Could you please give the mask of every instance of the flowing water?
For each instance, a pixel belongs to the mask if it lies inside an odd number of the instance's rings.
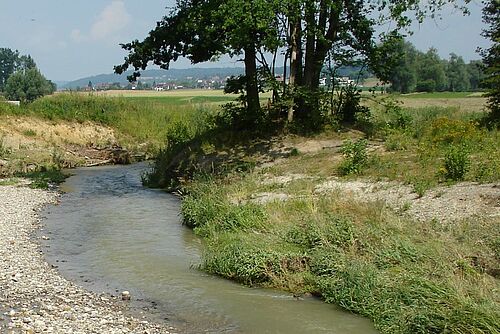
[[[73,170],[73,175],[62,186],[64,194],[59,205],[47,208],[45,212],[45,229],[41,232],[52,237],[46,242],[46,255],[49,262],[57,266],[63,275],[94,291],[112,293],[128,289],[135,300],[145,300],[155,306],[150,310],[156,319],[167,319],[182,332],[199,333],[376,333],[370,321],[313,298],[306,298],[299,300],[288,294],[270,290],[245,287],[230,281],[209,275],[195,268],[200,261],[201,240],[180,223],[179,209],[180,203],[179,198],[167,193],[142,187],[140,180],[141,173],[148,168],[146,164]]]

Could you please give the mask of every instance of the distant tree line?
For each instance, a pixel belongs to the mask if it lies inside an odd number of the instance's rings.
[[[482,88],[481,83],[485,77],[483,61],[475,60],[465,63],[462,57],[451,52],[449,59],[441,59],[438,54],[436,48],[431,48],[426,52],[419,51],[409,42],[402,39],[393,44],[393,51],[400,54],[395,59],[394,64],[383,79],[391,85],[390,90],[401,93],[422,92],[447,91],[457,92],[466,91],[475,91]]]
[[[56,85],[42,75],[33,59],[30,55],[20,55],[18,51],[7,48],[0,48],[0,94],[5,95],[6,99],[19,100],[23,102],[30,102],[41,96],[53,93],[56,89]]]

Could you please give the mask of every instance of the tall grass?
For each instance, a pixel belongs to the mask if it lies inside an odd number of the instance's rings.
[[[31,104],[18,107],[9,106],[5,104],[0,104],[0,114],[27,115],[55,121],[59,120],[80,122],[91,121],[114,128],[122,136],[122,140],[130,144],[135,144],[147,142],[151,143],[158,149],[164,145],[168,124],[174,123],[188,123],[198,115],[201,109],[206,110],[212,107],[185,101],[181,103],[165,99],[160,101],[147,99],[140,99],[117,97],[112,97],[67,93],[45,97],[37,100]]]
[[[296,293],[310,293],[320,296],[327,302],[339,305],[346,309],[371,318],[382,333],[497,333],[500,326],[500,306],[498,298],[499,283],[497,277],[499,225],[493,221],[469,220],[446,226],[430,221],[417,224],[395,214],[380,203],[357,205],[354,201],[339,195],[318,198],[314,197],[259,205],[250,203],[236,204],[232,199],[233,195],[242,191],[256,191],[252,174],[246,176],[234,175],[218,181],[208,178],[201,178],[187,188],[188,194],[182,207],[185,222],[206,238],[206,246],[203,259],[203,268],[212,273],[248,284],[284,289]]]

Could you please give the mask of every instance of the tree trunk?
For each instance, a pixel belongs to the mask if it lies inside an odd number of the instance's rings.
[[[245,55],[244,60],[245,65],[246,87],[247,94],[246,98],[248,113],[253,116],[257,116],[260,111],[260,104],[258,86],[257,76],[256,55],[255,45],[247,45],[244,50]]]
[[[315,13],[315,7],[313,1],[308,1],[306,5],[305,12],[306,35],[305,56],[304,79],[303,86],[309,87],[313,84],[315,55],[316,51],[316,31],[317,27]]]
[[[302,41],[301,43],[302,35],[302,31],[301,20],[297,19],[296,21],[290,24],[291,36],[290,34],[291,43],[290,66],[290,70],[289,87],[293,90],[295,86],[302,84]],[[288,111],[288,122],[292,122],[294,115],[294,105],[292,104]]]

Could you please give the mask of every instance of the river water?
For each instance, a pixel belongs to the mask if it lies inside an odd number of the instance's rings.
[[[196,268],[200,262],[201,242],[190,230],[182,225],[179,213],[180,202],[178,198],[164,192],[143,187],[140,182],[140,175],[148,168],[145,163],[126,166],[114,166],[72,170],[73,175],[62,185],[63,194],[59,205],[47,208],[44,213],[44,229],[41,233],[50,236],[50,240],[44,241],[47,260],[58,268],[64,276],[93,291],[115,294],[123,290],[130,290],[134,300],[147,300],[155,320],[164,319],[186,333],[343,333],[362,334],[376,333],[370,321],[313,298],[297,299],[288,294],[271,290],[246,287],[205,273]]]

